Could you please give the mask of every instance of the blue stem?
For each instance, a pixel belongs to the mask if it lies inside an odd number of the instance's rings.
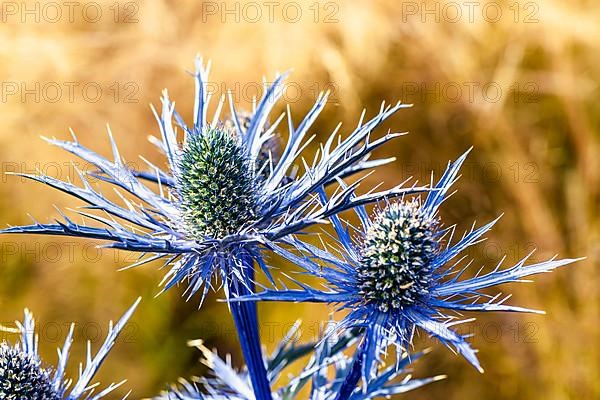
[[[358,348],[351,369],[345,379],[335,400],[347,400],[351,395],[354,391],[358,385],[362,375],[362,369],[363,361],[366,349],[366,340],[361,343],[361,344]]]
[[[271,390],[263,357],[259,331],[257,312],[257,307],[255,302],[231,302],[230,306],[236,327],[242,351],[249,373],[255,395],[257,400],[272,400]],[[232,296],[236,296],[248,294],[254,289],[254,277],[253,260],[248,254],[242,257],[243,263],[244,275],[247,279],[246,286],[236,280],[230,282]]]

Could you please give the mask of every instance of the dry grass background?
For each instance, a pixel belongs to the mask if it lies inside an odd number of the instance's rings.
[[[293,67],[292,83],[302,90],[293,107],[296,116],[307,110],[318,88],[334,87],[334,99],[316,129],[321,138],[340,120],[353,125],[363,105],[373,112],[382,100],[402,99],[416,106],[399,114],[387,126],[412,133],[381,152],[399,157],[397,162],[373,174],[369,182],[391,184],[412,175],[423,180],[469,146],[475,145],[457,194],[445,207],[445,219],[466,228],[474,218],[483,221],[504,212],[504,218],[485,243],[472,252],[477,262],[492,267],[505,252],[510,262],[526,254],[531,246],[539,247],[538,259],[554,254],[589,257],[575,267],[537,278],[537,285],[511,285],[514,302],[548,310],[545,317],[502,315],[481,318],[473,327],[486,374],[481,375],[440,346],[416,367],[416,375],[449,373],[448,380],[409,394],[404,398],[567,399],[600,399],[598,239],[600,232],[598,209],[600,98],[598,83],[600,76],[600,3],[592,1],[519,2],[519,22],[514,21],[513,1],[494,2],[504,13],[498,22],[485,21],[480,12],[487,3],[478,3],[472,24],[465,13],[457,23],[449,20],[454,15],[408,15],[408,1],[337,1],[329,8],[321,1],[319,22],[315,24],[311,1],[297,1],[304,14],[298,23],[289,23],[276,10],[272,24],[264,13],[259,22],[235,21],[235,15],[206,15],[199,1],[136,1],[136,23],[115,23],[111,1],[97,1],[104,13],[97,23],[87,22],[76,9],[72,23],[65,14],[55,23],[5,14],[0,26],[2,99],[0,117],[0,157],[4,171],[41,169],[57,177],[73,176],[69,155],[48,147],[38,135],[66,137],[71,126],[84,143],[107,152],[105,125],[109,121],[125,158],[139,164],[138,153],[161,162],[144,137],[158,132],[147,104],[157,103],[161,88],[167,87],[187,118],[192,104],[192,81],[184,72],[197,52],[213,60],[212,82],[236,88]],[[78,321],[75,352],[82,355],[85,337],[94,338],[140,294],[146,298],[100,375],[102,382],[126,378],[135,398],[152,395],[178,376],[200,371],[195,350],[184,347],[186,340],[203,336],[210,344],[238,355],[233,328],[224,306],[213,302],[195,314],[196,303],[183,304],[175,291],[153,299],[161,273],[152,268],[115,272],[129,261],[126,254],[95,250],[75,240],[3,236],[0,269],[0,321],[6,323],[18,318],[25,304],[35,312],[41,322],[45,355],[54,361],[57,335],[64,339],[66,321]],[[74,200],[18,178],[2,176],[0,191],[0,220],[10,224],[27,223],[27,211],[42,221],[58,215],[53,206],[75,207]],[[280,337],[286,323],[302,316],[307,338],[328,312],[323,306],[262,306],[264,322],[274,322],[273,336]],[[59,84],[64,92],[55,103],[53,92],[43,93],[37,102],[34,95],[7,95],[14,82],[33,89],[35,82]],[[467,88],[486,86],[503,88],[499,101],[488,101],[478,89],[471,98]],[[95,103],[84,97],[80,88],[93,81],[102,88],[102,97]],[[337,23],[323,23],[325,14],[336,9]],[[69,82],[79,83],[71,102],[66,88]],[[523,23],[525,16],[537,8],[536,23]],[[413,6],[432,9],[437,2],[412,2]],[[134,104],[124,100],[136,88]],[[271,348],[274,342],[265,328],[265,340]]]

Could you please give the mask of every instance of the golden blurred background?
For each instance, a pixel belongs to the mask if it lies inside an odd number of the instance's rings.
[[[450,2],[381,0],[249,2],[138,0],[97,2],[2,2],[0,29],[1,47],[0,159],[3,173],[38,170],[55,177],[76,179],[71,156],[47,145],[39,135],[67,138],[71,127],[83,143],[107,155],[106,123],[110,123],[123,156],[134,165],[141,165],[139,153],[156,163],[164,162],[145,138],[159,131],[147,104],[159,104],[160,91],[167,87],[181,114],[190,119],[193,102],[193,81],[184,71],[192,69],[196,52],[214,61],[210,82],[218,96],[231,88],[241,107],[248,107],[262,76],[273,77],[277,71],[293,70],[284,94],[297,119],[308,109],[320,90],[332,89],[332,99],[314,131],[323,140],[339,120],[352,127],[364,106],[372,116],[382,100],[414,103],[413,109],[401,111],[380,130],[411,131],[377,154],[399,158],[370,177],[367,183],[392,185],[411,176],[428,182],[430,170],[440,173],[446,163],[474,145],[455,196],[444,206],[444,221],[467,229],[475,218],[480,224],[504,212],[504,216],[486,241],[470,252],[476,263],[492,268],[505,253],[510,263],[538,248],[534,258],[588,256],[586,261],[552,274],[537,277],[535,284],[510,285],[505,291],[514,293],[512,303],[545,309],[547,316],[500,314],[483,316],[470,326],[486,373],[482,375],[440,345],[415,366],[415,377],[446,373],[449,379],[401,396],[408,399],[600,399],[600,333],[598,260],[599,216],[600,39],[600,2],[578,0]],[[177,289],[155,298],[162,273],[157,265],[116,272],[135,259],[125,253],[96,249],[90,242],[46,237],[5,236],[1,238],[0,285],[0,322],[6,324],[20,317],[26,305],[39,319],[42,351],[50,363],[56,360],[55,348],[65,338],[68,321],[77,321],[73,360],[82,359],[87,338],[97,347],[110,319],[117,319],[139,294],[145,298],[98,377],[103,383],[128,379],[118,395],[132,389],[132,399],[154,395],[178,377],[202,373],[197,351],[186,346],[186,340],[202,338],[240,363],[234,328],[225,306],[212,296],[198,313],[196,300],[184,304]],[[80,206],[74,199],[23,179],[2,174],[0,188],[0,222],[12,224],[29,223],[27,212],[44,222],[58,216],[55,206],[66,208]],[[312,338],[329,311],[325,306],[261,304],[263,339],[269,349],[297,317],[304,319],[303,337]]]

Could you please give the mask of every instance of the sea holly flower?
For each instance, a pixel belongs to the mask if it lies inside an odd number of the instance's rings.
[[[228,297],[235,282],[245,287],[250,285],[246,263],[254,261],[270,276],[261,254],[262,249],[314,224],[326,222],[328,217],[356,206],[424,189],[404,188],[403,183],[390,189],[355,197],[354,192],[358,184],[345,189],[325,204],[320,204],[316,194],[321,186],[334,183],[336,179],[389,162],[394,158],[370,160],[370,152],[403,133],[390,133],[371,141],[371,132],[399,109],[410,107],[399,103],[393,106],[383,104],[375,117],[365,122],[363,112],[357,127],[343,140],[339,134],[341,123],[321,147],[312,164],[302,158],[302,149],[315,137],[307,139],[310,129],[327,102],[327,93],[321,94],[314,105],[297,127],[293,123],[290,108],[269,126],[268,119],[275,104],[282,95],[284,76],[279,76],[271,85],[265,84],[265,93],[250,117],[244,113],[239,119],[232,103],[232,117],[224,123],[219,121],[224,98],[220,99],[215,113],[209,122],[207,115],[211,96],[206,85],[209,69],[198,60],[195,74],[196,90],[193,125],[187,126],[164,91],[162,115],[155,112],[162,138],[150,138],[167,157],[167,169],[148,163],[151,172],[133,170],[124,163],[109,128],[109,137],[113,154],[112,159],[103,157],[79,143],[73,133],[74,141],[45,139],[51,144],[64,149],[96,167],[99,171],[90,175],[114,186],[123,203],[115,202],[93,188],[86,174],[80,173],[82,186],[43,175],[17,174],[63,191],[88,203],[84,210],[99,210],[101,215],[79,210],[80,215],[99,225],[80,224],[63,215],[64,220],[48,224],[36,222],[32,225],[9,227],[0,233],[44,234],[82,237],[109,241],[106,247],[141,252],[143,257],[134,267],[161,258],[171,267],[164,280],[164,291],[181,282],[188,283],[188,298],[199,292],[202,299],[211,286],[211,279],[220,277]],[[279,155],[272,154],[274,134],[287,113],[289,135],[287,144]],[[301,159],[305,173],[294,173]],[[179,141],[176,125],[181,127],[184,137]],[[145,183],[150,181],[156,183],[156,191]],[[126,198],[123,192],[133,196],[136,200]]]
[[[274,388],[286,368],[312,352],[313,354],[302,370],[291,377],[289,381],[273,391],[272,398],[278,400],[292,400],[306,397],[306,387],[310,385],[308,400],[334,400],[352,363],[344,351],[348,349],[356,342],[359,335],[359,329],[349,330],[339,336],[334,334],[316,343],[295,344],[298,336],[299,322],[288,333],[272,354],[265,360],[268,370],[269,380]],[[242,400],[256,400],[247,369],[239,371],[232,366],[229,357],[224,360],[198,340],[189,342],[203,353],[202,363],[208,367],[211,376],[191,379],[182,379],[155,399],[157,400],[214,400],[219,399]],[[382,371],[366,390],[357,389],[349,398],[353,400],[369,400],[407,392],[444,378],[440,376],[422,379],[413,379],[407,372],[406,368],[425,353],[410,355],[404,353],[400,358],[398,365],[389,367]]]
[[[94,400],[103,398],[125,382],[113,383],[96,393],[97,384],[90,384],[93,378],[114,344],[117,338],[139,303],[139,298],[115,325],[110,323],[107,337],[95,356],[92,355],[91,346],[89,341],[85,366],[81,365],[79,378],[75,380],[66,378],[65,373],[74,331],[74,324],[72,324],[65,342],[62,348],[58,350],[58,363],[56,367],[49,366],[41,359],[38,353],[38,337],[35,333],[35,322],[32,313],[25,309],[23,322],[16,321],[16,328],[0,327],[3,331],[21,334],[21,341],[13,345],[4,341],[0,345],[0,399],[13,400],[21,399],[36,400],[70,400],[87,399]]]
[[[363,206],[355,208],[362,226],[354,236],[336,215],[331,217],[342,247],[343,258],[306,243],[297,242],[297,246],[304,248],[304,256],[294,254],[282,248],[275,248],[278,252],[292,258],[308,272],[325,280],[325,289],[316,289],[298,282],[300,289],[267,290],[237,299],[235,301],[256,300],[332,303],[347,313],[339,325],[339,329],[362,327],[365,332],[353,368],[339,398],[347,398],[361,378],[366,382],[373,380],[377,364],[390,344],[402,351],[409,348],[416,328],[420,328],[461,354],[479,371],[483,371],[474,351],[464,337],[451,328],[462,321],[459,314],[466,311],[506,311],[542,313],[535,310],[504,304],[510,296],[486,294],[484,289],[511,282],[522,282],[527,276],[548,272],[578,260],[553,258],[547,261],[526,265],[529,255],[510,268],[502,268],[502,262],[491,272],[468,278],[462,277],[471,263],[464,264],[463,251],[481,241],[497,220],[466,232],[459,240],[454,240],[455,228],[443,226],[438,212],[451,187],[457,180],[460,167],[467,156],[468,152],[449,165],[439,182],[423,197],[403,198],[397,201],[388,200],[371,219]],[[326,201],[324,191],[321,198]]]
[[[197,60],[195,74],[196,90],[192,125],[188,126],[178,114],[165,91],[162,100],[162,114],[155,113],[162,138],[152,140],[166,156],[166,169],[148,162],[150,171],[136,171],[127,167],[109,130],[113,159],[105,158],[85,147],[74,138],[73,142],[47,138],[49,143],[67,150],[98,169],[94,176],[114,187],[122,201],[113,201],[92,187],[86,175],[80,174],[82,186],[41,175],[19,174],[65,192],[89,204],[80,214],[92,224],[77,223],[63,215],[64,220],[46,224],[35,221],[32,225],[7,228],[0,233],[44,234],[81,237],[108,241],[107,247],[138,252],[143,256],[134,266],[161,259],[170,268],[163,279],[164,291],[180,283],[187,283],[187,299],[198,293],[202,301],[214,282],[219,278],[227,297],[251,293],[254,289],[254,269],[256,265],[273,281],[262,253],[278,244],[287,243],[290,236],[316,224],[326,222],[330,216],[363,204],[424,189],[406,188],[401,184],[390,189],[358,196],[354,194],[359,182],[340,191],[323,205],[317,194],[322,186],[336,183],[339,178],[386,163],[393,159],[369,160],[371,152],[401,134],[391,133],[377,139],[371,140],[371,132],[392,114],[408,105],[382,106],[377,115],[366,122],[364,111],[356,128],[343,138],[339,134],[340,124],[320,148],[312,163],[301,156],[310,129],[327,102],[327,93],[321,94],[298,126],[294,124],[290,108],[269,125],[270,112],[282,95],[284,75],[278,76],[272,84],[265,83],[264,94],[249,116],[238,115],[231,100],[229,125],[219,120],[224,98],[220,99],[212,118],[208,120],[208,109],[211,96],[206,84],[210,67]],[[255,304],[234,303],[230,306],[240,337],[240,341],[259,399],[270,398],[261,352]],[[281,154],[274,156],[269,148],[285,113],[288,121],[288,141]],[[184,132],[178,136],[176,125]]]

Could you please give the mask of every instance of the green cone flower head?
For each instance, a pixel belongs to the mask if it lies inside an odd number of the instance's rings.
[[[221,238],[237,232],[247,224],[253,222],[257,214],[257,199],[255,174],[250,161],[244,153],[239,141],[231,131],[223,127],[207,128],[201,134],[188,136],[180,161],[180,171],[177,182],[177,186],[185,228],[191,236],[199,239],[204,237]]]
[[[423,213],[420,202],[416,199],[391,203],[378,214],[366,233],[361,251],[361,259],[357,275],[360,292],[364,297],[366,302],[374,305],[384,312],[390,309],[398,309],[413,304],[418,297],[428,292],[431,271],[429,266],[439,246],[437,238],[438,220]]]

